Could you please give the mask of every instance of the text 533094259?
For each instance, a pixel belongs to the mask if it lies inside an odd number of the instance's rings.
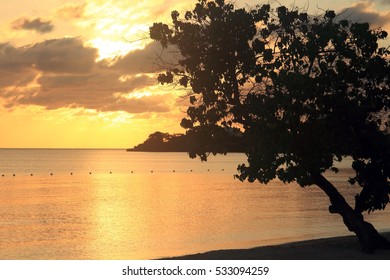
[[[270,272],[269,267],[216,267],[215,270],[215,275],[219,276],[220,275],[224,276],[227,275],[250,275],[257,276],[266,275]]]
[[[220,266],[204,268],[186,268],[178,266],[172,267],[163,267],[155,268],[141,267],[133,268],[127,265],[127,268],[122,269],[122,276],[129,276],[205,276],[209,275],[222,276],[264,276],[268,274],[270,270],[269,267],[264,266]]]

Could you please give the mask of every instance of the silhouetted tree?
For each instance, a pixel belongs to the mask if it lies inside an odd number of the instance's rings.
[[[150,28],[150,37],[160,42],[165,49],[169,45],[175,45],[182,55],[177,65],[168,69],[157,78],[160,83],[176,83],[192,89],[189,99],[191,104],[187,111],[188,118],[182,120],[181,124],[199,145],[190,155],[206,159],[209,152],[216,153],[221,152],[220,132],[227,129],[240,130],[244,133],[248,163],[239,166],[239,179],[267,183],[276,178],[286,183],[296,182],[301,186],[318,185],[330,199],[330,212],[340,214],[349,230],[356,234],[364,251],[371,252],[378,248],[389,248],[389,242],[378,233],[371,224],[363,220],[363,212],[384,209],[389,202],[390,145],[389,128],[389,96],[390,80],[389,49],[378,47],[378,40],[386,38],[387,33],[380,29],[371,30],[368,23],[354,23],[342,19],[332,11],[326,11],[323,15],[312,16],[298,9],[289,9],[283,6],[273,9],[268,5],[257,6],[249,10],[235,8],[232,4],[219,0],[211,1],[199,0],[193,11],[187,11],[182,18],[176,10],[172,12],[172,25],[156,23]],[[326,170],[338,171],[333,163],[341,161],[345,155],[353,158],[352,167],[356,174],[348,182],[361,187],[353,209],[336,188],[324,175]]]

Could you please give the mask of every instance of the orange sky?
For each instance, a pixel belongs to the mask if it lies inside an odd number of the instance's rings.
[[[184,11],[192,8],[197,0],[130,1],[126,0],[1,0],[0,5],[0,107],[0,148],[16,147],[21,148],[124,148],[131,147],[143,141],[151,133],[158,130],[165,132],[183,132],[179,125],[187,102],[179,98],[184,92],[174,88],[158,86],[155,77],[156,67],[154,58],[161,48],[148,39],[148,28],[153,22],[160,21],[168,22],[172,10]],[[345,0],[331,1],[296,1],[295,5],[302,7],[310,2],[309,9],[315,9],[317,5],[322,9],[331,9],[341,11],[347,8],[348,18],[372,22],[372,26],[384,26],[389,32],[390,22],[390,0],[352,1]],[[250,5],[275,1],[236,0],[237,5]],[[294,1],[278,1],[287,5]]]

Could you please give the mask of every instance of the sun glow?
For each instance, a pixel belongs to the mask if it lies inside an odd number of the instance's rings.
[[[150,46],[149,27],[156,21],[168,21],[171,10],[182,10],[183,2],[170,0],[164,1],[92,0],[57,1],[47,0],[26,1],[17,0],[17,5],[10,5],[1,0],[0,6],[5,12],[1,15],[0,26],[4,44],[0,46],[10,54],[3,53],[1,71],[3,78],[0,84],[0,128],[5,134],[0,140],[0,148],[24,147],[41,148],[90,148],[131,147],[145,140],[149,134],[164,127],[166,131],[174,132],[178,130],[181,117],[175,102],[175,95],[170,95],[171,91],[158,86],[152,63],[154,47]],[[15,29],[12,23],[21,18],[29,20],[31,26]],[[53,26],[52,30],[42,31],[42,23],[47,23]]]
[[[99,53],[98,61],[105,59],[114,59],[115,57],[122,56],[133,50],[137,49],[138,48],[134,46],[134,44],[123,41],[114,41],[107,39],[100,38],[96,38],[89,41],[88,44],[89,45],[97,49],[98,49]]]
[[[126,3],[105,1],[104,4],[97,0],[89,3],[85,8],[85,15],[84,19],[78,22],[78,25],[89,31],[88,45],[98,49],[99,53],[98,60],[109,59],[114,59],[115,57],[122,56],[136,49],[139,49],[144,47],[146,43],[145,41],[148,36],[149,25],[137,22],[133,19],[134,15],[138,14],[138,11],[134,11],[134,7]]]

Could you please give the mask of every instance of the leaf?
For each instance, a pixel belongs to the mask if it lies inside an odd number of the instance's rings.
[[[308,14],[306,13],[300,13],[299,16],[299,20],[301,20],[303,22],[307,22],[308,20]]]
[[[190,129],[193,128],[193,124],[191,120],[189,119],[183,118],[181,121],[180,126],[186,129]]]
[[[176,11],[172,11],[171,16],[171,17],[173,21],[173,22],[177,21],[178,17],[180,16],[179,12],[175,10]]]
[[[264,52],[263,57],[266,62],[271,62],[273,58],[272,49],[268,49],[264,50]]]
[[[158,82],[162,84],[168,83],[167,84],[174,82],[173,81],[173,74],[169,71],[168,71],[164,74],[159,74],[158,78]]]
[[[378,38],[381,39],[386,39],[388,35],[388,33],[387,32],[382,30],[382,32],[381,30],[378,34]]]
[[[180,86],[181,85],[185,87],[186,87],[188,86],[189,78],[186,76],[182,77],[179,79]]]
[[[185,13],[185,19],[188,20],[192,19],[193,15],[192,12],[188,11]]]
[[[335,12],[332,10],[327,10],[325,13],[324,17],[328,19],[334,19],[336,16]]]
[[[346,26],[347,28],[349,24],[348,20],[341,20],[338,22],[342,25],[341,26],[345,28]]]
[[[256,54],[262,53],[265,49],[265,44],[264,42],[259,40],[260,39],[255,39],[252,44],[252,48]]]

